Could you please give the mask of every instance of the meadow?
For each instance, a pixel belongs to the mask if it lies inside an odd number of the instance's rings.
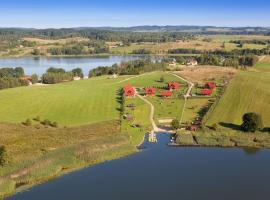
[[[225,93],[216,106],[213,111],[208,114],[207,125],[211,126],[213,123],[222,124],[229,127],[238,126],[242,123],[242,115],[248,112],[252,112],[261,113],[265,127],[270,127],[270,117],[269,113],[270,109],[270,75],[269,70],[270,62],[268,63],[270,57],[265,57],[262,61],[257,64],[254,69],[246,71],[239,72],[229,85]]]
[[[19,123],[24,121],[28,118],[31,119],[38,116],[42,119],[47,119],[58,122],[61,126],[73,126],[99,122],[118,119],[119,115],[117,109],[120,105],[116,102],[117,94],[116,92],[120,85],[114,84],[117,80],[108,79],[105,77],[100,78],[96,78],[53,85],[36,86],[16,88],[7,90],[0,91],[0,122],[8,122]]]

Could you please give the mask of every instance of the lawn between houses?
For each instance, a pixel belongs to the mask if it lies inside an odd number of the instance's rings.
[[[179,131],[178,134],[177,143],[184,145],[214,146],[233,147],[237,146],[240,147],[266,148],[270,148],[270,137],[269,133],[270,129],[270,85],[270,75],[269,71],[270,67],[270,57],[268,56],[262,60],[253,68],[247,71],[241,71],[237,73],[226,89],[224,94],[211,108],[204,118],[205,126],[200,130],[196,132]],[[248,112],[254,112],[259,113],[262,117],[265,129],[261,132],[257,131],[256,133],[244,133],[239,130],[242,122],[242,116]],[[216,130],[211,130],[214,125]]]

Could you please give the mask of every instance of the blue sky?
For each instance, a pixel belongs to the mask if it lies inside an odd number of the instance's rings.
[[[46,28],[51,27],[56,28],[65,27],[122,26],[151,25],[202,25],[225,26],[266,26],[270,27],[270,1],[266,0],[206,0],[131,0],[41,0],[4,0],[0,4],[0,27],[23,27]]]

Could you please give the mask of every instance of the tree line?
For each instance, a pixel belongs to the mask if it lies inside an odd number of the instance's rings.
[[[0,89],[12,88],[16,87],[25,86],[29,85],[29,81],[22,78],[25,76],[24,69],[20,67],[15,67],[17,68],[1,68],[0,71]],[[35,74],[31,76],[32,82],[36,82],[38,81],[37,74],[36,76]]]
[[[168,50],[168,53],[171,54],[209,54],[224,56],[224,57],[239,56],[250,55],[250,54],[259,56],[266,55],[270,55],[270,49],[266,48],[262,49],[235,49],[231,51],[219,50],[212,50],[208,51],[204,50],[188,49],[184,48],[179,48],[177,49],[172,49]]]
[[[51,67],[42,75],[41,79],[42,83],[47,84],[53,84],[68,81],[73,81],[74,79],[74,77],[78,77],[83,78],[83,76],[84,76],[81,68],[76,68],[71,71],[67,71],[61,68],[55,68]]]
[[[154,71],[159,70],[163,71],[166,70],[166,64],[163,62],[154,62],[149,59],[145,59],[147,60],[135,60],[131,61],[123,62],[119,64],[115,64],[111,66],[107,66],[103,67],[101,66],[94,69],[91,69],[89,72],[89,77],[92,77],[104,75],[110,75],[114,74],[125,75],[137,75],[142,73]]]

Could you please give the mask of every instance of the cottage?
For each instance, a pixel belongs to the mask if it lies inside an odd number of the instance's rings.
[[[216,83],[212,82],[209,82],[205,83],[205,88],[210,89],[212,90],[216,88]]]
[[[201,95],[209,96],[214,92],[210,89],[202,89],[201,91]]]
[[[164,97],[171,97],[173,95],[172,91],[164,91],[160,94]]]
[[[75,81],[78,81],[82,79],[80,78],[82,77],[77,76],[73,77],[74,82]]]
[[[125,85],[123,89],[124,89],[124,95],[127,97],[134,97],[135,95],[135,90],[132,86],[128,84],[129,85]]]
[[[28,85],[32,85],[32,77],[30,76],[23,76],[25,77],[21,77],[20,80],[23,81],[28,82]]]
[[[147,96],[155,96],[156,92],[156,89],[154,88],[145,88],[146,97]]]
[[[186,65],[189,66],[197,66],[198,65],[198,61],[195,59],[189,59],[186,61]]]
[[[180,88],[180,84],[176,82],[169,82],[168,85],[168,89],[171,90],[176,90]]]

